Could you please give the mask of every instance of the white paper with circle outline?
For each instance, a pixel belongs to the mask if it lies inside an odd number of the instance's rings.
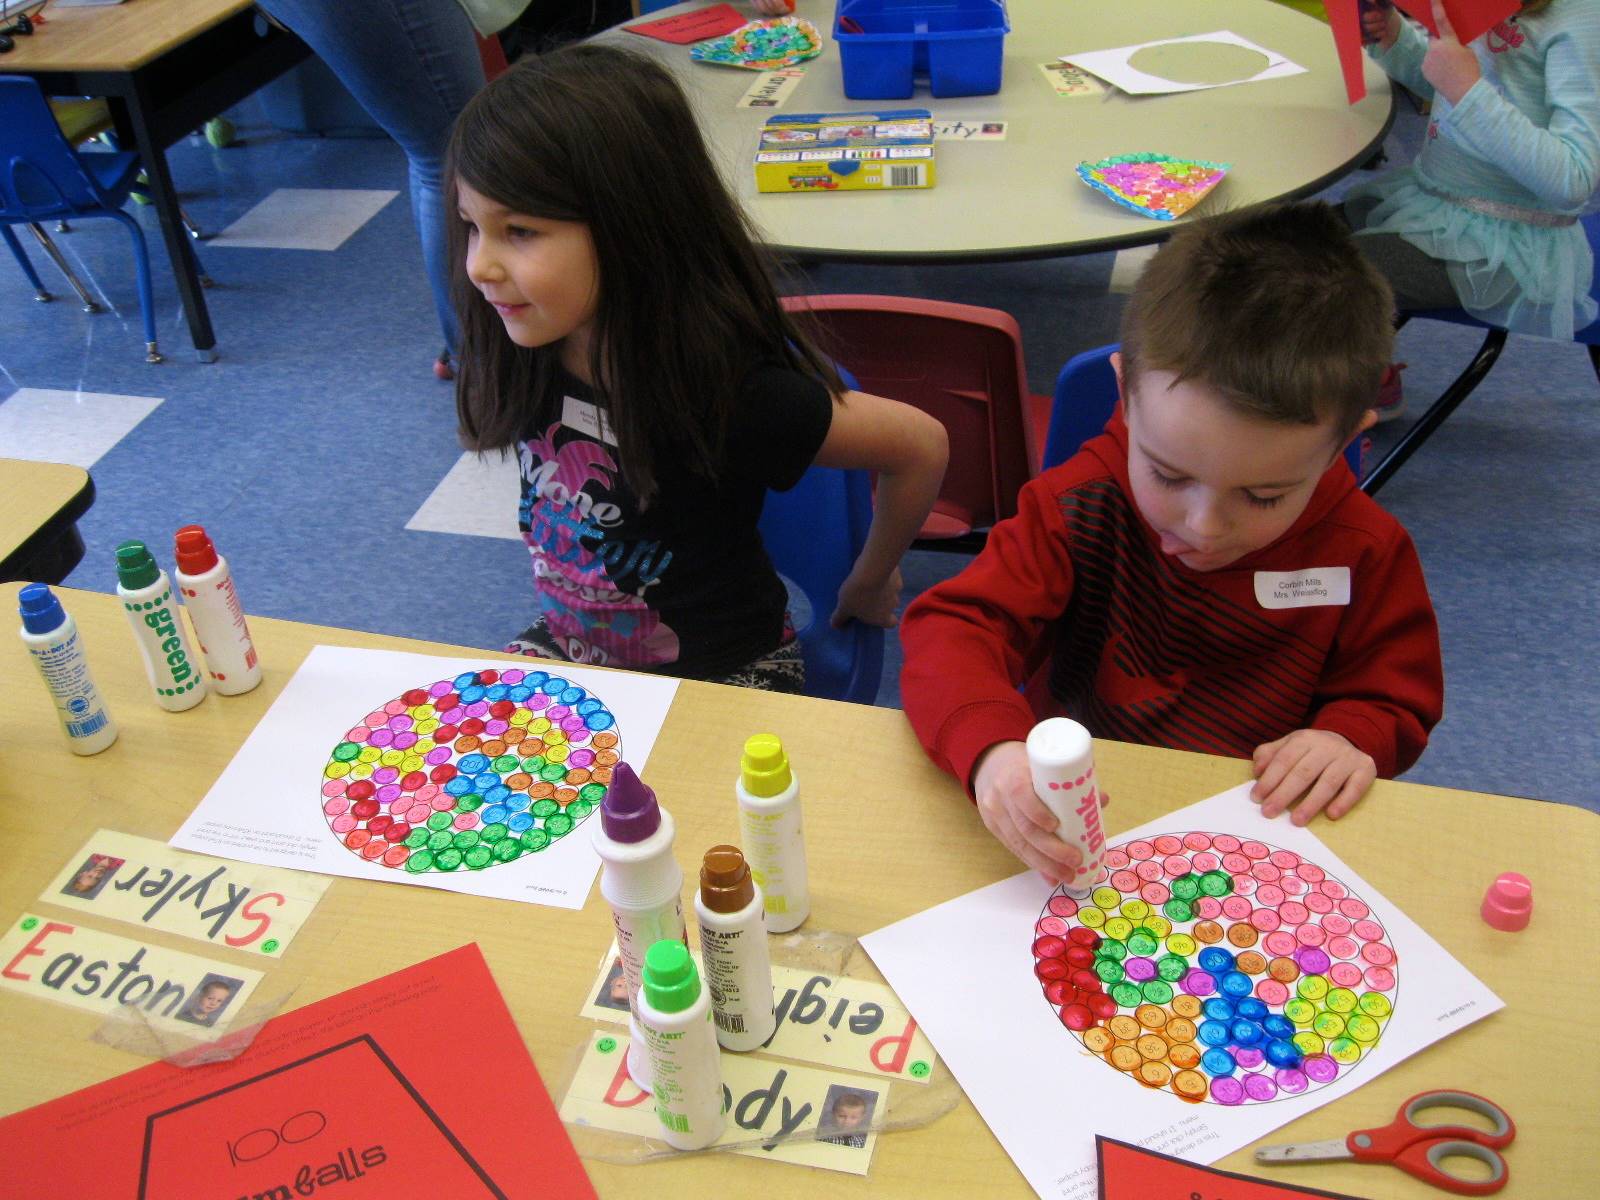
[[[1142,95],[1180,93],[1276,79],[1306,72],[1306,68],[1273,51],[1229,31],[1221,30],[1210,33],[1163,39],[1121,47],[1063,55],[1060,60],[1076,66],[1129,94]],[[1255,51],[1267,57],[1268,63],[1260,72],[1246,78],[1216,83],[1184,83],[1144,72],[1131,65],[1133,54],[1150,47],[1187,42],[1220,42]]]

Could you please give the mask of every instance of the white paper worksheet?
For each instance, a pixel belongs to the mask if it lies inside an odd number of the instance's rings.
[[[1125,92],[1135,95],[1177,93],[1274,79],[1304,73],[1306,69],[1283,56],[1229,31],[1221,30],[1209,33],[1159,40],[1121,47],[1062,55],[1061,60],[1085,70]],[[1141,51],[1187,43],[1215,43],[1260,55],[1260,69],[1243,77],[1210,82],[1188,81],[1168,78],[1140,69],[1135,61]]]

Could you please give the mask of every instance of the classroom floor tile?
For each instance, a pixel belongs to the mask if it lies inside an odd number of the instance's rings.
[[[22,387],[0,403],[0,457],[66,463],[89,469],[163,402],[162,398]]]
[[[394,190],[278,188],[205,244],[209,247],[223,247],[335,251],[400,193]]]
[[[515,521],[520,492],[516,459],[495,454],[483,456],[470,452],[463,454],[405,526],[406,530],[522,540]]]

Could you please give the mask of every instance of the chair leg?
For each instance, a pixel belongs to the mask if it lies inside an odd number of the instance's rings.
[[[1374,495],[1486,377],[1500,354],[1507,339],[1506,330],[1492,328],[1488,330],[1482,345],[1471,363],[1417,421],[1410,428],[1361,483],[1361,489],[1369,495]]]
[[[1600,381],[1600,344],[1589,344],[1588,350],[1592,366],[1596,375],[1597,381]]]
[[[33,233],[47,254],[67,280],[80,299],[82,310],[87,313],[96,313],[103,311],[101,306],[92,296],[73,271],[46,231],[37,223],[29,223],[28,227]]]
[[[0,225],[0,239],[4,240],[29,281],[35,289],[35,300],[39,302],[49,302],[54,298],[45,288],[38,274],[9,225]]]
[[[138,290],[146,343],[146,362],[153,364],[163,362],[163,357],[157,345],[150,264],[147,244],[138,223],[126,213],[119,210],[108,214],[123,223],[128,230],[133,241]]]

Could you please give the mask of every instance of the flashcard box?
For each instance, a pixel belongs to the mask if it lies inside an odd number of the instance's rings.
[[[933,187],[935,180],[934,142],[931,115],[927,109],[902,109],[874,112],[773,115],[765,123],[754,165],[758,192],[771,193],[853,190],[895,190]]]

